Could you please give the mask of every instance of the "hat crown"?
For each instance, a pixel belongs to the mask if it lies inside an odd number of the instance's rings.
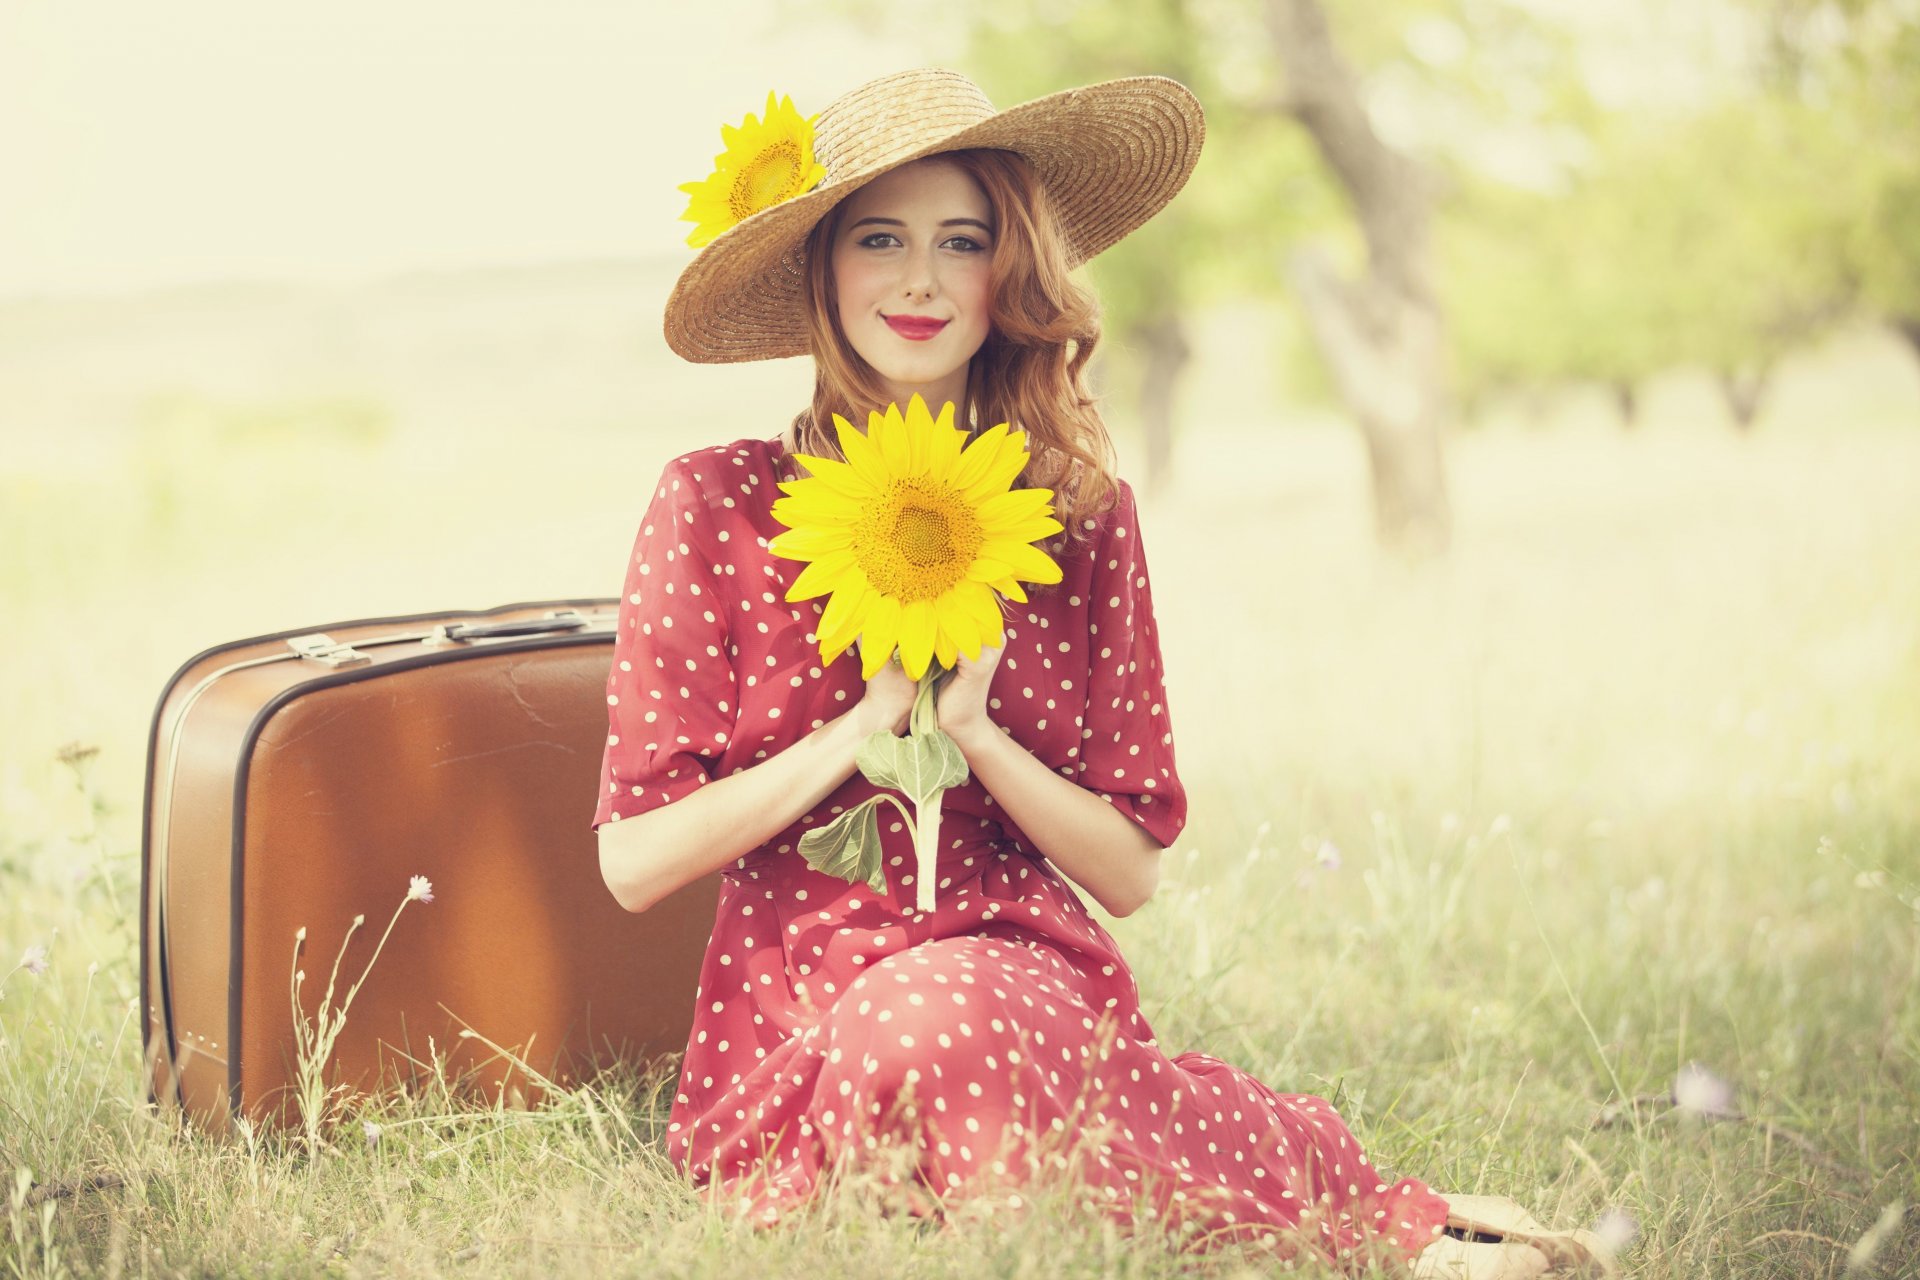
[[[882,77],[845,94],[823,107],[814,124],[814,157],[827,171],[822,187],[836,185],[855,175],[866,175],[925,150],[929,141],[943,138],[993,117],[997,113],[980,88],[960,73],[938,69],[921,69]]]

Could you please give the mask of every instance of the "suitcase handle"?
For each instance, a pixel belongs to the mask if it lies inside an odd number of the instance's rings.
[[[496,637],[508,637],[577,630],[586,625],[588,620],[577,612],[565,611],[543,618],[513,619],[492,622],[455,624],[438,626],[434,630],[434,638],[457,641]]]

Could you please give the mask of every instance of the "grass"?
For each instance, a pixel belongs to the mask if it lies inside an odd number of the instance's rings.
[[[1133,963],[1162,1049],[1215,1052],[1277,1088],[1331,1097],[1382,1168],[1451,1191],[1511,1194],[1551,1224],[1585,1225],[1612,1209],[1638,1224],[1627,1270],[1643,1277],[1907,1276],[1920,1250],[1920,572],[1920,435],[1913,423],[1833,422],[1810,412],[1769,421],[1752,439],[1681,419],[1625,434],[1575,422],[1547,432],[1507,425],[1456,440],[1452,457],[1459,544],[1447,565],[1409,571],[1376,560],[1365,542],[1359,447],[1345,432],[1201,415],[1179,458],[1184,483],[1147,513],[1147,539],[1191,819],[1152,904],[1111,927]],[[1079,1215],[1064,1195],[950,1234],[882,1213],[856,1179],[835,1190],[801,1231],[737,1227],[667,1168],[661,1142],[674,1065],[615,1074],[528,1112],[432,1092],[358,1108],[317,1152],[273,1134],[217,1142],[144,1109],[136,1016],[138,823],[145,726],[164,678],[190,653],[230,636],[388,612],[613,593],[644,487],[665,455],[725,432],[641,441],[582,437],[533,458],[450,446],[444,464],[408,468],[350,441],[289,460],[283,444],[151,453],[86,477],[1,477],[0,537],[39,549],[0,568],[13,677],[0,698],[0,963],[45,944],[46,972],[12,971],[0,986],[0,1275],[533,1273],[1147,1276],[1264,1274],[1257,1252],[1192,1256]],[[1690,1062],[1731,1085],[1733,1115],[1666,1105]],[[1851,1273],[1848,1254],[1879,1225],[1878,1248]]]

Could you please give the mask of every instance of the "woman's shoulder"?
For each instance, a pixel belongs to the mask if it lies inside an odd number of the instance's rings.
[[[772,500],[772,487],[785,477],[786,449],[780,438],[745,437],[725,443],[699,447],[668,459],[663,465],[654,497],[663,498],[676,491],[698,496],[708,508],[736,509],[743,498],[756,498],[767,503]]]

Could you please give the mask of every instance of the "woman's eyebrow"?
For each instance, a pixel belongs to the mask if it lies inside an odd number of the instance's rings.
[[[970,217],[944,219],[939,225],[943,227],[962,226],[976,227],[989,234],[993,233],[989,223]],[[905,222],[901,219],[877,216],[869,216],[860,219],[850,225],[849,230],[870,224],[886,226],[905,227]]]

